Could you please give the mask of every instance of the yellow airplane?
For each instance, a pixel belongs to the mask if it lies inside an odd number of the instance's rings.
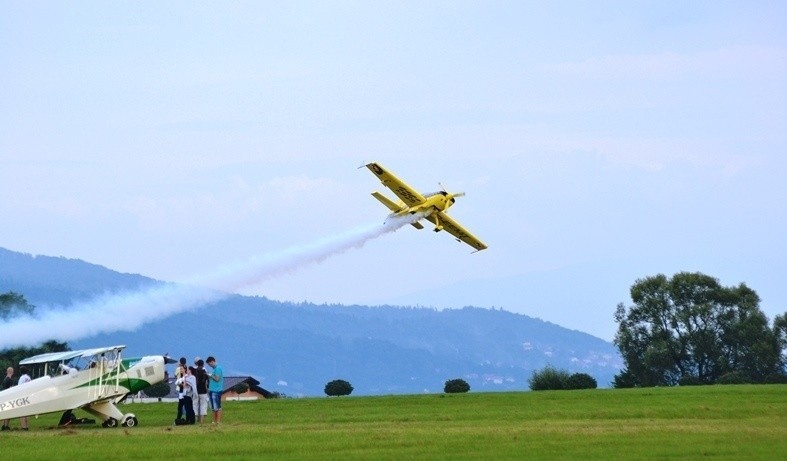
[[[458,241],[466,243],[479,251],[488,248],[486,245],[446,214],[448,208],[455,203],[455,197],[462,197],[465,193],[456,193],[452,194],[444,191],[423,195],[418,192],[377,163],[372,162],[364,165],[378,177],[384,186],[388,187],[400,200],[397,204],[377,191],[371,194],[392,211],[391,217],[407,214],[423,213],[425,218],[435,225],[434,232],[444,230],[454,236]],[[411,224],[418,229],[424,229],[422,225],[417,221]]]

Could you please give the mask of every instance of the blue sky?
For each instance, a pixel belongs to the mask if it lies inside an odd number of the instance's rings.
[[[787,311],[787,159],[787,6],[782,2],[329,2],[0,2],[0,246],[22,252],[82,259],[122,271],[178,282],[230,262],[307,243],[385,218],[386,210],[369,195],[380,183],[359,164],[376,159],[419,190],[434,191],[441,180],[448,189],[467,192],[450,213],[491,247],[478,255],[444,235],[408,227],[325,261],[246,288],[242,292],[283,300],[342,303],[502,307],[610,339],[616,331],[612,313],[637,278],[686,270],[705,272],[729,286],[744,282],[759,292],[768,317]]]

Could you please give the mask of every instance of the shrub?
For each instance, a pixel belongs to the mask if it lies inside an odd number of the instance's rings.
[[[144,389],[144,394],[150,397],[158,398],[159,403],[162,398],[167,396],[170,392],[171,388],[167,380],[165,380]]]
[[[444,391],[446,393],[464,393],[469,392],[470,388],[469,384],[465,380],[461,379],[452,379],[445,382]]]
[[[325,386],[324,391],[326,395],[331,396],[339,396],[350,395],[353,389],[352,385],[348,381],[342,380],[334,380],[329,382]]]
[[[737,371],[733,371],[724,374],[716,380],[716,384],[724,385],[735,384],[746,384],[751,382],[744,373]]]
[[[678,381],[678,386],[696,386],[704,384],[698,377],[691,375],[683,375]]]
[[[779,373],[774,373],[766,376],[763,382],[766,384],[787,384],[787,375]]]
[[[542,369],[534,371],[528,382],[530,389],[534,391],[543,390],[557,390],[564,389],[570,375],[566,370],[557,369],[549,365]]]
[[[240,395],[247,392],[248,391],[250,387],[248,383],[244,382],[240,382],[235,385],[232,389],[237,395],[238,400],[240,400]]]
[[[634,378],[634,375],[626,369],[623,369],[620,373],[615,375],[611,384],[615,388],[634,388],[637,384]]]
[[[575,373],[570,376],[564,384],[564,389],[597,389],[597,380],[588,374],[584,373]]]

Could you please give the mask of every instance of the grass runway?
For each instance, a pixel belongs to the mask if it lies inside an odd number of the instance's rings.
[[[743,385],[637,389],[454,394],[292,399],[224,402],[224,421],[219,425],[171,426],[177,408],[175,403],[120,404],[120,411],[136,413],[140,423],[139,427],[103,429],[99,426],[56,428],[59,413],[30,418],[30,431],[11,430],[0,433],[0,444],[7,459],[181,459],[194,458],[231,460],[262,459],[578,459],[787,459],[787,385]],[[90,417],[77,410],[77,417]],[[19,421],[12,421],[12,427],[19,428]]]

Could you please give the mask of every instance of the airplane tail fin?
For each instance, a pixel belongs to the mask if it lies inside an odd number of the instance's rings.
[[[373,192],[372,196],[382,203],[393,212],[392,215],[406,208],[403,204],[398,204],[378,192]],[[416,221],[410,224],[417,229],[423,229],[423,225]]]
[[[401,211],[404,207],[394,202],[378,192],[373,192],[372,195],[374,197],[392,211],[395,212]]]

